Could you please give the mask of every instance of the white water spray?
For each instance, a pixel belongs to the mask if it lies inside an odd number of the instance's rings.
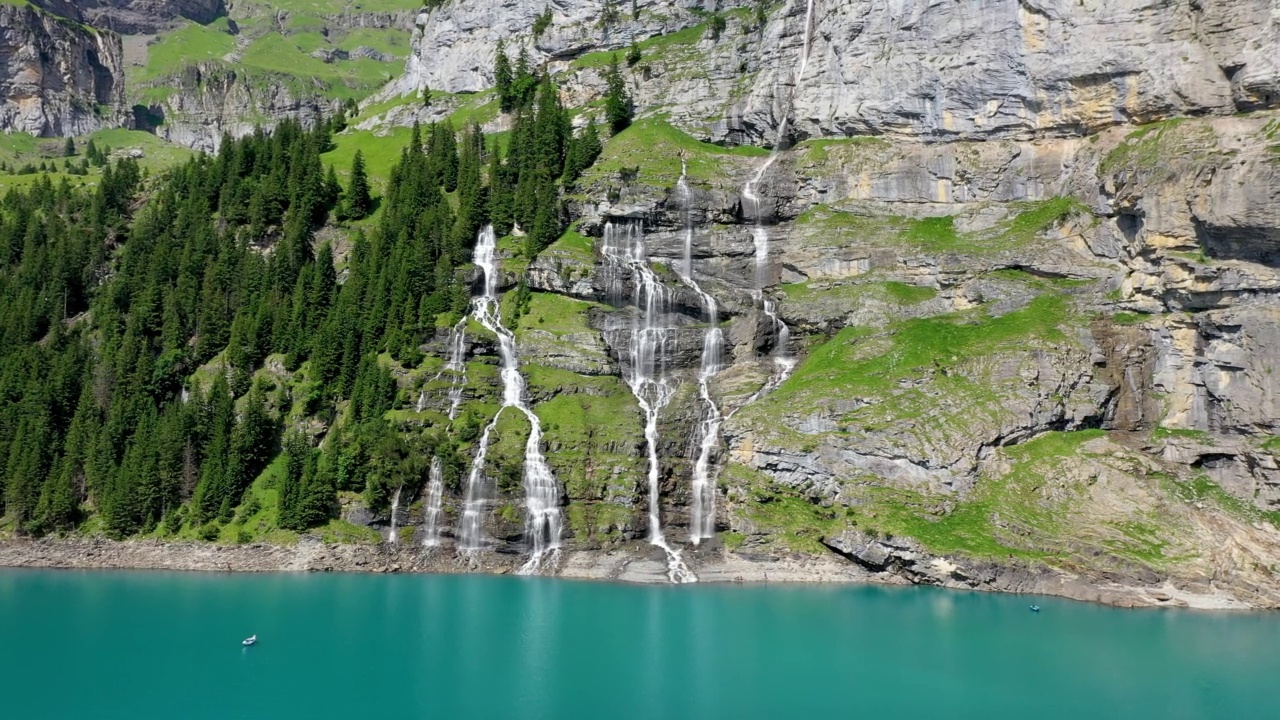
[[[465,361],[466,319],[465,317],[451,328],[450,337],[450,354],[444,370],[451,373],[451,383],[448,396],[450,401],[448,417],[451,421],[456,419],[457,413],[463,398],[463,391],[467,382]]]
[[[396,488],[391,501],[390,518],[390,525],[388,539],[388,543],[394,545],[398,543],[397,524],[397,519],[399,503],[403,486]]]
[[[679,552],[668,545],[661,527],[660,502],[660,476],[658,419],[674,393],[675,386],[666,375],[666,359],[674,338],[673,329],[660,325],[669,301],[667,290],[649,265],[644,243],[642,221],[620,219],[606,223],[602,253],[615,272],[610,284],[614,303],[620,301],[624,274],[630,273],[633,284],[633,302],[640,315],[633,320],[626,349],[625,380],[636,398],[645,418],[644,432],[648,463],[649,509],[649,542],[665,551],[668,562],[668,577],[674,583],[693,582],[697,579],[684,563]]]
[[[719,324],[718,306],[714,298],[702,289],[693,277],[692,264],[692,246],[694,238],[693,195],[688,183],[685,163],[682,158],[682,173],[677,184],[677,188],[685,218],[683,279],[699,296],[708,324],[703,341],[703,349],[698,377],[699,396],[705,409],[699,428],[698,454],[695,460],[692,483],[690,538],[695,545],[714,536],[715,520],[715,491],[712,473],[712,455],[718,445],[723,416],[710,392],[709,382],[722,368],[723,346],[723,334]]]
[[[429,548],[438,547],[441,543],[441,530],[443,490],[443,479],[441,459],[437,456],[433,456],[431,461],[426,500],[424,507],[424,533],[423,546]]]
[[[562,525],[559,489],[541,451],[542,430],[540,420],[524,400],[524,380],[519,371],[514,335],[501,324],[499,316],[496,240],[492,226],[486,226],[480,233],[474,253],[474,262],[484,273],[484,293],[474,301],[472,315],[481,325],[496,335],[498,340],[504,403],[482,434],[468,480],[467,495],[463,515],[461,547],[465,550],[480,549],[484,544],[482,514],[487,498],[483,468],[493,430],[503,410],[513,407],[523,413],[530,423],[531,430],[526,444],[524,474],[527,507],[525,534],[530,543],[532,554],[529,560],[521,569],[522,574],[536,572],[544,560],[559,550]]]

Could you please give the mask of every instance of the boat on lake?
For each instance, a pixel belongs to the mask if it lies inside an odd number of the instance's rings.
[[[254,645],[257,641],[257,637],[255,633],[242,641],[242,646],[250,646]]]

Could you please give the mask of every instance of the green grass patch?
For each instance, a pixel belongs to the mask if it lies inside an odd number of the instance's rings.
[[[620,378],[612,376],[585,376],[559,369],[527,364],[524,369],[532,396],[550,397],[532,408],[541,420],[548,449],[547,458],[570,498],[596,501],[630,496],[643,471],[644,461],[639,449],[643,439],[642,421],[639,410],[629,390]]]
[[[557,336],[594,331],[587,325],[586,312],[596,304],[552,293],[532,292],[530,298],[528,310],[521,318],[517,331],[524,330],[541,330]]]
[[[807,139],[796,145],[796,151],[803,151],[805,160],[815,163],[824,163],[830,158],[831,150],[844,147],[861,146],[875,148],[887,148],[890,144],[885,140],[875,137],[855,137],[851,138]]]
[[[1138,325],[1143,323],[1150,319],[1151,315],[1143,313],[1117,312],[1111,315],[1111,319],[1114,324],[1127,326]]]
[[[937,291],[931,287],[920,286],[894,281],[885,281],[883,286],[888,295],[901,304],[908,305],[918,304],[932,299],[937,296]]]
[[[954,225],[954,216],[941,216],[916,219],[903,234],[903,239],[911,243],[934,249],[943,249],[955,247],[959,244],[959,236]]]
[[[876,301],[904,307],[915,305],[934,299],[938,291],[930,287],[913,285],[896,281],[885,281],[862,277],[838,281],[807,281],[799,283],[783,284],[781,288],[789,305],[794,307],[803,306],[818,308],[822,311],[842,312],[856,308],[867,302]]]
[[[324,164],[332,164],[340,177],[344,178],[348,177],[356,150],[363,152],[368,176],[380,189],[384,189],[389,179],[391,168],[399,161],[402,151],[409,143],[411,136],[411,128],[395,127],[383,136],[370,131],[349,130],[333,137],[334,149],[322,155],[321,159]]]
[[[568,527],[578,542],[614,542],[622,539],[621,529],[629,522],[632,514],[631,508],[611,503],[574,501],[569,503],[566,509],[566,516]]]
[[[700,141],[672,126],[662,118],[653,117],[639,120],[607,142],[601,156],[595,165],[584,174],[584,184],[605,179],[616,181],[624,172],[635,171],[638,182],[659,187],[670,187],[679,179],[681,171],[681,154],[686,157],[689,178],[700,181],[709,181],[723,177],[725,171],[722,162],[726,157],[766,157],[769,151],[755,147],[728,148]]]
[[[1209,444],[1213,441],[1209,433],[1200,430],[1180,428],[1169,428],[1162,426],[1154,428],[1151,432],[1152,439],[1157,441],[1175,438],[1181,438],[1190,440],[1204,444]]]
[[[983,314],[963,313],[909,320],[894,326],[880,344],[866,343],[868,331],[857,328],[845,328],[829,341],[817,347],[791,377],[774,395],[781,403],[792,395],[812,390],[825,393],[834,386],[861,391],[884,391],[895,385],[899,379],[923,367],[952,366],[974,355],[985,354],[1002,345],[1022,345],[1033,340],[1061,341],[1066,338],[1059,327],[1069,318],[1066,299],[1055,295],[1044,295],[1035,299],[1027,308],[992,318]],[[877,345],[871,353],[864,353],[862,346]]]
[[[575,224],[566,231],[542,253],[543,255],[558,254],[573,256],[577,259],[581,259],[589,263],[594,260],[594,239],[579,233]]]
[[[230,32],[227,18],[221,18],[207,25],[189,23],[175,30],[161,35],[147,48],[147,59],[145,65],[136,71],[135,81],[144,82],[168,76],[185,66],[208,61],[219,60],[236,49],[236,39]]]
[[[473,124],[483,125],[492,121],[497,118],[501,110],[499,99],[495,91],[490,90],[466,96],[457,109],[451,113],[448,119],[456,131],[461,132]]]
[[[1078,455],[1086,442],[1106,435],[1102,430],[1083,430],[1072,432],[1050,432],[1024,443],[1003,450],[1011,463],[1011,470],[1003,476],[982,478],[969,498],[947,511],[946,498],[902,489],[871,486],[864,490],[866,502],[852,507],[851,513],[859,526],[879,533],[913,537],[937,553],[958,553],[979,557],[995,557],[1009,555],[1032,558],[1043,558],[1055,554],[1058,540],[1067,527],[1061,514],[1061,501],[1050,501],[1039,491],[1047,480],[1058,475],[1061,464]]]
[[[1177,498],[1188,503],[1198,503],[1214,506],[1221,510],[1242,520],[1251,521],[1266,519],[1274,522],[1275,513],[1265,513],[1252,505],[1228,493],[1207,475],[1203,474],[1185,482],[1170,478],[1165,478],[1167,484]]]
[[[1100,163],[1100,169],[1103,174],[1109,174],[1125,167],[1132,169],[1147,170],[1155,168],[1166,155],[1167,149],[1166,145],[1175,141],[1177,134],[1176,129],[1185,122],[1188,118],[1173,118],[1141,126],[1129,133],[1124,141],[1105,156]]]

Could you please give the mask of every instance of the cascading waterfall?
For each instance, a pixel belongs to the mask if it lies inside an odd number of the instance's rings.
[[[424,507],[424,533],[423,546],[429,548],[440,546],[443,491],[443,483],[442,464],[439,456],[433,456],[431,460],[426,500]]]
[[[645,417],[644,431],[648,463],[649,515],[649,542],[665,551],[668,561],[668,578],[675,583],[695,582],[696,578],[684,563],[679,552],[668,545],[661,527],[658,443],[659,439],[658,424],[659,416],[674,394],[675,386],[666,375],[666,359],[675,339],[673,329],[660,325],[669,302],[667,290],[649,265],[645,249],[642,221],[619,220],[606,223],[602,253],[615,271],[609,283],[613,303],[621,305],[624,274],[630,273],[633,283],[632,302],[639,311],[631,326],[626,351],[625,378]]]
[[[396,488],[391,501],[389,534],[387,542],[392,545],[397,544],[398,540],[397,529],[397,519],[399,503],[403,486]]]
[[[455,419],[463,398],[463,391],[466,385],[465,338],[466,319],[465,317],[450,330],[450,354],[444,370],[451,373],[451,383],[448,396],[450,401],[448,417],[451,421]]]
[[[699,296],[708,324],[703,341],[703,348],[698,379],[699,396],[705,408],[699,427],[698,453],[694,466],[691,504],[690,539],[695,544],[714,536],[715,518],[715,494],[712,473],[712,455],[718,445],[723,416],[710,393],[709,380],[722,369],[723,347],[723,334],[719,324],[718,306],[714,298],[702,289],[693,277],[692,260],[692,247],[694,238],[693,195],[688,183],[686,164],[682,158],[682,173],[676,186],[685,218],[685,231],[682,275],[684,280]]]
[[[486,483],[483,470],[492,433],[503,410],[516,407],[530,421],[531,431],[526,443],[524,470],[527,508],[525,531],[533,555],[521,569],[522,574],[536,572],[547,557],[559,549],[562,526],[559,489],[541,451],[542,430],[540,420],[524,400],[524,380],[519,371],[514,335],[501,324],[499,316],[496,240],[492,226],[486,226],[480,233],[474,253],[474,262],[484,273],[484,293],[473,302],[472,317],[498,338],[503,396],[502,406],[482,433],[468,480],[463,516],[461,546],[466,551],[483,547],[482,511],[487,500]]]
[[[807,0],[799,67],[792,84],[785,106],[786,111],[779,125],[776,141],[768,157],[744,187],[742,196],[749,206],[755,221],[753,233],[757,274],[756,297],[763,312],[775,329],[777,340],[774,359],[777,371],[766,387],[771,389],[783,383],[797,365],[788,348],[790,330],[778,315],[775,303],[765,296],[764,288],[768,285],[769,247],[770,238],[766,224],[768,212],[757,189],[768,171],[784,151],[791,115],[794,109],[795,92],[799,88],[806,70],[812,39],[814,6],[815,0]]]

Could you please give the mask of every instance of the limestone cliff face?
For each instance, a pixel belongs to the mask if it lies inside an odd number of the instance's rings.
[[[202,24],[208,23],[226,14],[224,0],[83,0],[77,4],[90,24],[99,28],[109,29],[122,34],[151,34],[170,28],[184,18]]]
[[[516,330],[537,412],[547,412],[548,457],[564,483],[572,541],[585,546],[644,536],[649,490],[636,472],[644,436],[624,383],[636,311],[618,303],[618,283],[601,238],[610,223],[644,222],[646,256],[664,286],[665,370],[677,388],[659,423],[659,506],[670,539],[689,523],[691,478],[706,410],[695,388],[707,324],[695,285],[715,297],[726,348],[710,391],[726,418],[716,454],[718,526],[725,540],[759,552],[835,552],[866,568],[924,582],[997,586],[990,569],[941,558],[985,557],[996,566],[1031,558],[1059,573],[1205,591],[1220,587],[1260,605],[1280,604],[1273,568],[1280,564],[1277,358],[1280,354],[1280,65],[1280,16],[1273,2],[998,0],[979,2],[795,0],[758,16],[752,3],[719,3],[726,27],[715,38],[700,2],[640,1],[632,9],[593,0],[449,2],[419,16],[407,71],[382,97],[419,88],[478,93],[490,87],[495,43],[525,48],[558,77],[566,104],[581,107],[602,97],[604,52],[639,44],[643,58],[625,73],[642,117],[586,174],[570,202],[584,239],[558,242],[524,272],[526,283],[545,295]],[[588,444],[562,410],[567,398],[615,418]],[[775,158],[730,148],[738,142],[781,147]],[[496,537],[518,537],[509,512],[491,528]],[[546,8],[553,23],[535,38],[530,28]],[[518,509],[520,494],[512,487],[499,500]],[[792,375],[778,371],[788,356],[799,361]],[[790,334],[768,317],[774,308]]]
[[[507,0],[496,3],[449,3],[419,16],[414,36],[415,51],[393,92],[406,93],[423,85],[453,92],[475,92],[491,86],[494,48],[501,38],[510,49],[521,44],[556,69],[589,52],[624,49],[631,43],[705,23],[705,10],[728,11],[725,31],[648,57],[634,79],[640,104],[669,113],[679,123],[715,140],[773,143],[782,118],[790,116],[796,136],[900,135],[932,140],[989,137],[1081,136],[1117,124],[1153,121],[1177,115],[1226,114],[1280,104],[1280,69],[1274,52],[1280,17],[1269,0],[1195,2],[1152,0],[991,0],[957,3],[820,0],[788,3],[761,22],[748,2],[721,2],[714,8],[693,0],[641,0],[629,8],[601,0],[563,0],[545,5],[553,24],[535,38],[531,29],[545,7],[540,3]],[[577,79],[598,91],[598,78],[588,71]],[[800,58],[806,36],[810,39],[807,58]]]
[[[0,10],[0,128],[43,136],[81,134],[124,123],[124,87],[121,40],[115,33],[95,29],[79,22],[76,16],[66,17],[31,6],[1,5]]]
[[[128,7],[136,9],[156,6],[155,21],[164,23],[180,16],[200,21],[226,15],[228,32],[234,37],[234,47],[224,56],[168,69],[165,73],[138,84],[146,100],[147,113],[139,113],[139,122],[169,140],[198,150],[215,151],[224,134],[239,138],[259,126],[269,129],[286,117],[309,124],[320,116],[334,113],[341,104],[336,98],[353,92],[354,79],[283,71],[290,63],[282,60],[279,67],[248,66],[241,61],[258,40],[292,42],[298,21],[333,44],[312,51],[309,57],[296,58],[313,64],[349,61],[384,63],[389,78],[401,62],[395,55],[364,45],[346,49],[337,46],[339,39],[365,28],[410,33],[416,13],[401,11],[363,11],[358,4],[324,6],[328,9],[308,8],[309,13],[288,11],[263,2],[232,2],[224,6],[221,0],[135,0]],[[130,18],[134,15],[103,6],[103,17]],[[140,33],[144,30],[140,19],[135,25]],[[327,12],[341,7],[343,12]]]
[[[176,91],[152,110],[164,116],[164,123],[154,128],[156,134],[172,142],[198,150],[216,152],[224,134],[239,137],[252,132],[256,125],[271,129],[281,118],[295,118],[308,125],[324,115],[336,111],[339,104],[299,90],[291,83],[270,81],[260,77],[250,79],[221,63],[203,63],[184,68],[180,74],[166,79]]]

